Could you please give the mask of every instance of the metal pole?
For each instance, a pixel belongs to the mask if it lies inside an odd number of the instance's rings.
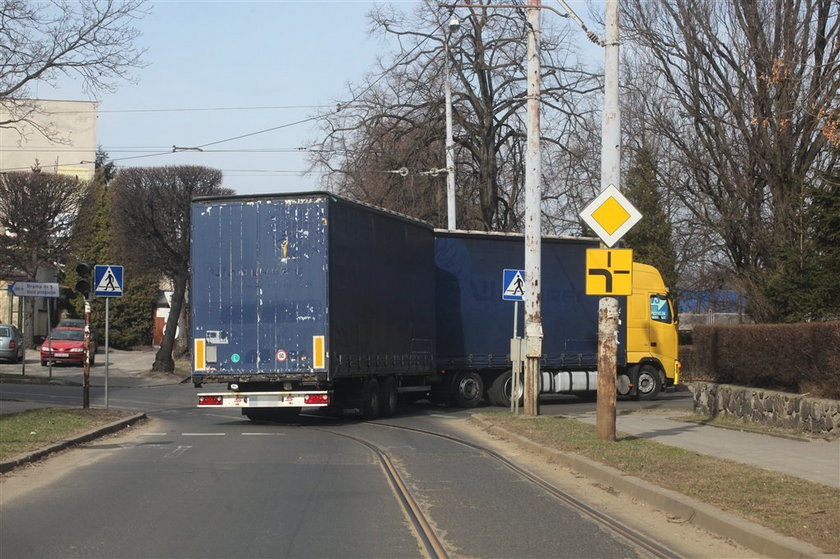
[[[109,305],[110,297],[105,299],[105,408],[109,409]]]
[[[27,326],[26,319],[26,310],[24,306],[24,298],[19,296],[19,307],[18,311],[19,315],[19,323],[21,326],[20,330],[22,334],[24,340],[23,344],[24,348],[23,356],[21,364],[21,368],[22,376],[25,376],[26,360],[26,338],[27,340],[25,327]]]
[[[91,306],[90,301],[85,301],[85,311],[84,344],[83,379],[83,408],[88,409],[90,406],[90,330]]]
[[[605,56],[605,88],[604,111],[602,127],[602,152],[601,185],[602,191],[610,185],[620,186],[620,122],[619,99],[619,0],[607,0],[605,20],[606,25]],[[615,298],[605,297],[599,301],[598,392],[596,410],[597,437],[602,440],[615,440],[616,426],[616,371],[618,312],[618,302]]]
[[[540,0],[528,0],[527,9],[528,42],[527,49],[527,147],[525,157],[525,281],[525,339],[526,351],[524,389],[524,414],[533,416],[539,415],[539,380],[542,338],[541,304],[541,196],[540,107],[540,64],[539,60]]]
[[[518,396],[519,378],[521,370],[521,353],[517,351],[512,361],[511,380],[511,400],[510,404],[512,413],[518,413],[519,405]],[[512,339],[514,344],[518,342],[518,316],[519,302],[517,299],[514,304],[513,334]]]
[[[454,149],[452,113],[451,87],[450,80],[449,41],[450,33],[445,31],[444,43],[445,57],[445,77],[444,82],[445,104],[446,134],[446,142],[445,146],[446,156],[447,180],[447,226],[449,230],[457,230],[456,218],[455,177]]]
[[[52,306],[52,299],[48,299],[48,334],[47,334],[49,342],[48,341],[48,346],[50,358],[49,361],[49,379],[52,379],[53,373],[53,363],[52,340],[51,336],[52,328],[52,315],[53,311]]]

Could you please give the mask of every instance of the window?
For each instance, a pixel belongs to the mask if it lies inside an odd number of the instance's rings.
[[[651,320],[667,323],[672,323],[672,317],[671,310],[667,296],[657,295],[652,295],[650,299]]]

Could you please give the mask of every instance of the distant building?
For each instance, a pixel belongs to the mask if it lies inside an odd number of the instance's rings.
[[[97,102],[88,101],[38,100],[32,101],[37,109],[32,116],[38,127],[49,132],[49,138],[31,124],[22,123],[15,128],[0,128],[0,173],[14,171],[29,171],[37,164],[42,171],[75,176],[82,180],[89,180],[94,176],[96,145]],[[6,120],[10,114],[0,105],[0,121]]]
[[[12,128],[0,128],[0,173],[31,170],[37,165],[42,172],[74,176],[83,181],[93,178],[95,169],[97,108],[97,103],[88,101],[69,101],[36,99],[32,101],[36,110],[30,117],[37,126],[24,122]],[[10,322],[21,325],[20,300],[8,293],[8,283],[24,279],[22,275],[13,273],[8,277],[0,277],[0,322]],[[37,300],[35,311],[35,325],[25,325],[36,337],[48,334],[50,326],[47,300]],[[55,270],[40,270],[36,279],[40,281],[55,281]],[[9,112],[0,105],[0,121],[8,120]],[[7,233],[0,224],[0,236]],[[41,130],[46,131],[48,138]]]

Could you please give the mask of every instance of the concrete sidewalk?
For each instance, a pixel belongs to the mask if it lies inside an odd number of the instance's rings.
[[[616,419],[616,431],[692,451],[779,472],[824,484],[840,489],[840,440],[799,440],[717,427],[678,420],[678,416],[686,414],[678,412],[670,413],[666,412],[654,413],[638,412],[618,415]],[[596,418],[594,411],[580,414],[564,414],[564,416],[595,424]]]

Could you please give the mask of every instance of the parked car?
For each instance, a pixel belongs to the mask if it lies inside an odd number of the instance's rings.
[[[75,328],[84,328],[85,324],[85,319],[65,318],[60,320],[56,326],[56,328],[62,328],[66,327]]]
[[[54,364],[66,363],[84,365],[84,328],[58,327],[53,330],[40,347],[40,358],[42,366],[47,366],[51,360]],[[95,337],[91,337],[90,344],[90,365],[94,365],[97,346]]]
[[[24,352],[24,348],[22,336],[18,329],[13,324],[0,324],[0,359],[8,360],[12,363],[17,363],[23,358]]]
[[[60,320],[56,326],[56,328],[63,328],[67,327],[72,328],[77,328],[84,329],[85,325],[85,319],[69,318],[65,318]],[[97,330],[91,324],[90,328],[91,338],[95,340],[99,343],[100,341]]]

